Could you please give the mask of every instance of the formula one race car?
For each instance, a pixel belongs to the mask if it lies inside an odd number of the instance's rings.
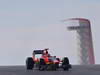
[[[42,71],[45,70],[56,70],[60,68],[64,69],[62,70],[67,70],[68,71],[71,67],[71,65],[69,63],[69,59],[66,57],[64,57],[61,61],[60,58],[56,58],[56,56],[52,56],[48,53],[48,49],[47,48],[43,50],[34,50],[33,52],[33,56],[32,57],[28,57],[26,60],[26,67],[28,70],[32,70],[33,68],[36,69],[36,68]],[[41,57],[40,58],[36,58],[36,55],[41,55]]]

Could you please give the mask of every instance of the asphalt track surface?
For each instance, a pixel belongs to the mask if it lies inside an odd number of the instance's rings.
[[[57,71],[45,71],[31,70],[26,70],[26,67],[24,66],[0,66],[0,75],[100,75],[100,65],[86,65],[82,66],[78,65],[72,65],[72,69],[71,69],[68,71],[59,70]]]

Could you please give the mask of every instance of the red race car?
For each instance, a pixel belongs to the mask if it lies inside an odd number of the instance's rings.
[[[68,71],[71,67],[71,65],[69,63],[69,59],[66,57],[64,57],[61,61],[60,58],[56,58],[56,56],[51,56],[48,52],[48,48],[47,48],[43,50],[34,50],[33,52],[33,56],[32,57],[28,57],[26,60],[26,67],[28,70],[32,70],[34,67],[34,69],[38,69],[42,71],[43,70],[56,70],[60,68],[64,69],[62,70],[67,70]],[[41,55],[40,58],[36,58],[36,55]]]

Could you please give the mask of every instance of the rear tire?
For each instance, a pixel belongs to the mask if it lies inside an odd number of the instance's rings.
[[[63,69],[64,71],[68,71],[69,69],[70,68],[66,65],[63,65]]]
[[[63,62],[62,60],[63,64],[69,64],[69,60],[68,57],[64,57]]]
[[[66,57],[65,56],[62,62],[62,66],[63,70],[67,70],[68,71],[71,65],[69,63],[69,59]]]
[[[26,66],[27,70],[32,70],[34,67],[34,62],[32,58],[33,57],[28,57],[26,60]]]

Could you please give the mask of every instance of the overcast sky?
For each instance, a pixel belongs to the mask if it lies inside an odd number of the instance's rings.
[[[70,60],[71,64],[78,64],[77,53],[77,44],[76,46],[77,41],[76,34],[75,32],[71,32],[66,29],[67,25],[60,21],[70,18],[85,18],[91,20],[93,38],[94,50],[96,64],[99,64],[100,62],[100,55],[99,51],[100,47],[99,44],[100,38],[99,34],[100,30],[99,27],[100,29],[100,0],[0,0],[0,65],[24,65],[25,63],[26,57],[31,56],[32,52],[34,49],[38,49],[49,48],[52,55],[56,55],[59,57],[61,57],[68,56]]]

